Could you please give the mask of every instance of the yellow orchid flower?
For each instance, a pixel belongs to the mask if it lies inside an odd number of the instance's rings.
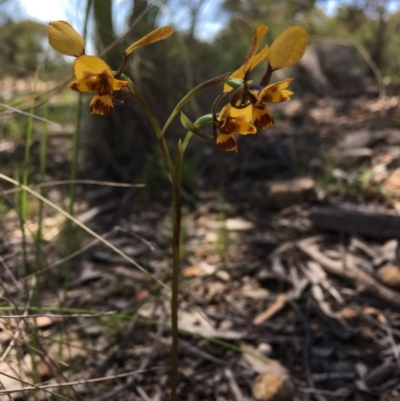
[[[77,80],[70,85],[70,89],[81,92],[96,92],[90,104],[90,113],[93,114],[106,115],[110,113],[114,106],[112,95],[113,91],[117,91],[122,89],[128,85],[128,81],[122,81],[115,78],[111,69],[100,57],[82,55],[75,60],[74,67],[74,73]]]
[[[250,100],[253,105],[253,121],[257,129],[263,129],[274,126],[274,121],[271,113],[265,103],[278,103],[290,100],[290,99],[294,92],[286,89],[293,80],[289,78],[266,86],[264,88],[258,85],[251,85],[249,89],[249,96]]]
[[[269,48],[267,44],[257,55],[257,51],[262,39],[265,35],[269,28],[265,25],[258,25],[255,29],[253,34],[251,46],[248,52],[244,62],[242,66],[230,75],[230,79],[231,78],[243,79],[247,73],[257,66],[259,63],[267,57],[269,53]],[[226,83],[223,88],[223,93],[228,93],[233,89]]]
[[[49,43],[53,49],[64,55],[73,56],[77,57],[84,54],[85,44],[85,40],[68,22],[59,20],[61,21],[54,21],[49,23],[48,32],[48,37]]]
[[[244,108],[238,109],[232,106],[229,103],[223,107],[217,119],[216,124],[218,132],[217,133],[216,144],[221,150],[238,152],[237,140],[234,134],[247,135],[257,133],[256,127],[251,123],[253,112],[253,106],[251,105]]]
[[[81,92],[96,92],[90,104],[90,114],[108,115],[114,107],[113,92],[125,88],[123,95],[124,102],[128,101],[130,94],[125,87],[128,85],[128,82],[117,79],[121,74],[124,66],[129,55],[137,48],[168,38],[174,31],[172,27],[161,27],[154,30],[137,41],[127,48],[124,53],[124,59],[119,69],[114,75],[111,68],[101,59],[95,56],[88,56],[84,55],[85,42],[82,36],[68,23],[64,21],[54,21],[49,24],[48,33],[48,39],[51,46],[57,51],[65,55],[69,55],[77,57],[74,64],[74,72],[76,79],[70,86],[70,89]]]

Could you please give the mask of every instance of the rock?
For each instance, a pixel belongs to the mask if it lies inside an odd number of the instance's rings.
[[[359,167],[365,164],[371,164],[373,153],[372,149],[363,147],[362,148],[348,149],[342,150],[339,152],[335,152],[331,154],[331,157],[334,161],[335,165],[344,168],[348,168]]]
[[[388,287],[400,289],[400,267],[394,264],[390,263],[389,263],[379,269],[376,274],[378,279],[384,284],[388,286]]]
[[[266,371],[258,375],[254,381],[252,390],[254,399],[261,401],[292,401],[294,398],[294,387],[289,378],[287,374],[282,371],[276,370],[277,371],[272,370]]]
[[[398,196],[400,192],[400,168],[396,168],[394,171],[393,170],[383,184],[382,187],[385,192],[390,194],[393,196]]]
[[[284,181],[280,181],[269,183],[266,201],[268,207],[280,209],[305,202],[312,202],[316,200],[315,181],[307,177]]]
[[[363,148],[372,146],[374,141],[374,137],[373,133],[369,130],[365,129],[360,129],[362,130],[346,132],[345,138],[338,143],[338,147],[343,150],[358,148]]]

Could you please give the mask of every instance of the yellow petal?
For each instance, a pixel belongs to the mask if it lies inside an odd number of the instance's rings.
[[[98,57],[94,56],[90,56],[82,55],[77,58],[74,63],[74,73],[77,80],[85,80],[93,77],[98,75],[103,76],[108,79],[113,78],[112,70],[103,60]]]
[[[232,134],[218,134],[216,142],[218,148],[224,151],[233,151],[238,152],[237,141],[234,135]]]
[[[229,77],[230,78],[232,78],[243,79],[245,75],[245,71],[244,66],[241,66],[241,67],[232,73]],[[233,88],[228,84],[224,84],[223,91],[223,93],[227,93],[231,91]]]
[[[263,129],[274,126],[274,121],[272,115],[270,111],[265,105],[261,104],[257,107],[254,107],[253,112],[253,116],[254,124],[257,129]]]
[[[269,48],[267,45],[256,55],[257,50],[262,39],[268,30],[268,27],[265,25],[258,25],[255,29],[253,35],[251,46],[246,57],[243,65],[230,75],[230,78],[236,78],[240,79],[244,78],[246,72],[254,68],[264,59],[268,56]],[[225,84],[223,88],[223,93],[227,93],[231,91],[232,87],[227,84]]]
[[[256,66],[268,56],[270,50],[268,45],[267,45],[252,59],[251,66],[250,70],[251,69],[255,68]]]
[[[257,130],[255,126],[251,123],[240,118],[235,118],[228,122],[232,133],[233,132],[242,135],[256,134]]]
[[[125,81],[119,80],[113,77],[109,77],[109,84],[112,90],[113,91],[117,91],[122,89],[128,85],[128,81]]]
[[[174,31],[174,29],[170,27],[166,26],[167,27],[161,27],[154,30],[142,38],[135,42],[126,49],[124,54],[127,56],[131,54],[134,50],[138,48],[155,42],[163,40],[169,37]]]
[[[77,57],[84,54],[85,42],[82,36],[68,23],[64,21],[54,21],[50,23],[48,29],[48,39],[51,47],[60,53],[64,55],[74,56]]]
[[[252,65],[252,60],[256,53],[262,39],[268,30],[268,27],[265,25],[258,25],[255,29],[253,35],[251,46],[245,59],[243,66],[245,71],[249,69]]]
[[[305,52],[308,41],[308,34],[301,26],[290,26],[277,37],[271,46],[268,58],[269,63],[273,70],[289,67],[299,61]]]
[[[90,114],[107,115],[111,112],[114,106],[112,98],[110,94],[102,94],[96,93],[92,100],[90,104]]]
[[[293,79],[286,79],[267,86],[260,91],[256,105],[257,107],[261,102],[272,103],[277,103],[289,100],[293,93],[292,91],[286,90],[292,80]]]
[[[218,119],[222,122],[222,121],[226,121],[233,118],[238,118],[248,122],[250,122],[252,118],[252,106],[250,105],[244,108],[236,108],[234,107],[229,103],[222,108]]]

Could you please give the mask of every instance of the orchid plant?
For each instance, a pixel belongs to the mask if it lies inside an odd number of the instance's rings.
[[[258,52],[260,44],[268,29],[267,25],[259,25],[255,28],[250,48],[244,62],[236,71],[219,76],[203,83],[191,90],[176,106],[162,127],[146,102],[145,98],[130,79],[122,73],[129,55],[138,48],[167,38],[175,31],[170,27],[161,27],[151,32],[128,47],[123,54],[121,65],[115,73],[101,57],[85,55],[85,42],[82,36],[66,21],[54,21],[49,24],[48,35],[50,45],[61,54],[76,57],[74,64],[75,81],[70,84],[70,89],[81,92],[95,92],[94,96],[90,103],[89,108],[91,114],[106,115],[110,114],[116,105],[129,101],[132,94],[139,103],[152,125],[172,183],[172,210],[173,230],[172,247],[173,251],[172,270],[171,320],[172,346],[171,401],[177,401],[178,375],[178,303],[180,260],[181,210],[181,174],[185,151],[193,135],[213,141],[220,150],[238,152],[239,148],[235,134],[244,135],[254,135],[259,130],[274,126],[274,120],[268,104],[288,101],[294,93],[288,89],[292,79],[287,79],[270,84],[273,73],[280,69],[288,68],[300,60],[304,53],[308,42],[308,34],[301,26],[290,26],[277,37],[270,47],[266,45]],[[213,85],[222,85],[222,90],[210,108],[212,113],[200,117],[193,124],[181,109],[199,92]],[[177,156],[174,160],[164,138],[172,121],[180,114],[180,121],[188,133],[177,144]],[[259,84],[249,79],[253,69],[266,59],[266,70]],[[201,131],[200,126],[211,123],[213,135],[209,135]],[[122,101],[117,99],[113,92],[122,91]],[[218,112],[219,103],[224,99],[228,99]]]

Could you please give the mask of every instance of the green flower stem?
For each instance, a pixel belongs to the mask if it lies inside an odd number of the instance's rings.
[[[121,75],[124,68],[128,59],[128,57],[124,52],[123,57],[123,59],[120,66],[117,71],[114,75],[114,77],[118,79]]]
[[[153,113],[139,90],[135,86],[130,78],[127,78],[128,82],[128,87],[139,103],[142,109],[146,115],[154,130],[157,136],[160,137],[161,135],[161,129]]]
[[[159,145],[162,153],[173,182],[175,181],[175,168],[172,162],[171,156],[165,140],[161,135],[161,128],[158,122],[149,106],[141,93],[138,89],[128,77],[128,86],[134,96],[139,103],[142,109],[146,115],[154,130],[159,140]]]
[[[174,119],[178,114],[184,105],[185,105],[197,94],[203,90],[207,88],[218,84],[227,78],[230,74],[229,72],[225,74],[221,75],[205,82],[192,89],[189,93],[184,96],[174,109],[164,125],[162,129],[161,136],[163,138],[168,128]]]
[[[178,355],[179,345],[179,329],[178,325],[179,291],[180,257],[180,244],[182,212],[181,185],[181,173],[184,153],[193,135],[190,131],[187,133],[183,143],[179,142],[176,163],[174,164],[165,139],[165,134],[170,125],[185,104],[189,102],[191,98],[201,91],[211,86],[217,85],[228,77],[230,73],[227,73],[200,84],[186,95],[183,98],[174,109],[161,129],[153,113],[142,95],[129,78],[128,81],[128,87],[139,103],[150,122],[158,138],[159,146],[171,177],[172,183],[172,211],[173,233],[172,243],[173,261],[171,308],[172,355],[171,390],[171,401],[177,401],[178,379],[178,369],[179,359]],[[194,124],[196,128],[202,124]]]
[[[177,170],[178,180],[181,181],[181,177],[183,162],[184,155],[188,145],[194,134],[192,131],[188,131],[178,151],[177,164]],[[201,126],[203,124],[196,122],[195,121],[194,126],[197,128]],[[209,139],[213,139],[213,137],[209,137],[211,138],[206,138]]]

